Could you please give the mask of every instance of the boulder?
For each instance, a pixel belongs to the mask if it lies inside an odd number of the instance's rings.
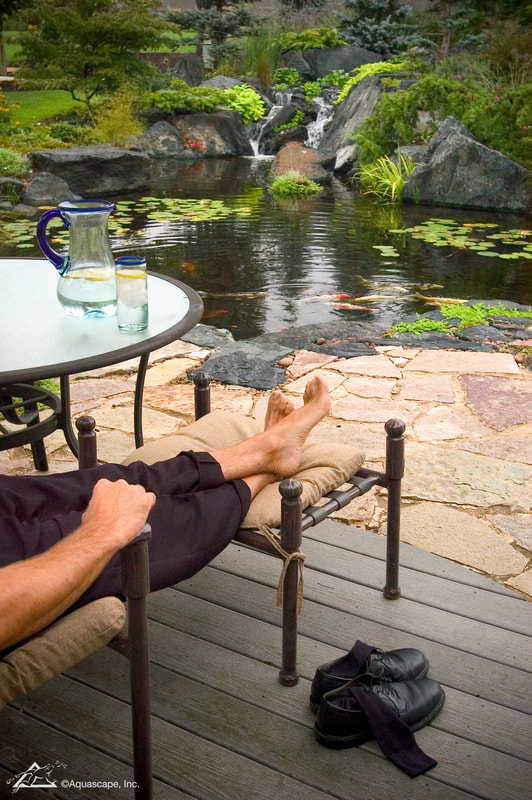
[[[335,106],[335,111],[332,119],[325,131],[319,146],[319,150],[336,152],[337,156],[335,169],[340,171],[348,169],[351,162],[356,158],[356,146],[353,141],[353,135],[360,126],[373,112],[382,94],[381,82],[379,76],[371,76],[363,79],[359,84],[352,87],[347,96],[339,105]]]
[[[425,161],[414,169],[405,185],[403,196],[403,202],[418,202],[422,204],[520,212],[532,211],[532,174],[528,170],[497,151],[492,150],[479,142],[462,124],[452,117],[448,117],[430,141]]]
[[[357,67],[367,63],[382,61],[381,55],[365,49],[354,46],[340,46],[331,48],[313,48],[300,53],[296,51],[287,51],[282,56],[281,62],[282,66],[295,69],[303,79],[312,81],[324,77],[333,70],[342,70],[348,73]]]
[[[194,53],[190,52],[181,54],[180,58],[172,68],[171,73],[175,78],[183,81],[190,86],[199,86],[205,79],[205,71],[202,58]]]
[[[342,70],[348,73],[356,68],[368,63],[378,62],[383,60],[382,55],[376,53],[356,46],[339,46],[337,47],[321,49],[315,48],[307,50],[303,52],[303,57],[315,79],[319,79],[324,77],[333,70]]]
[[[197,156],[190,150],[185,148],[182,134],[175,126],[166,121],[159,121],[153,125],[137,139],[138,143],[142,150],[151,158],[188,158]]]
[[[67,182],[58,176],[45,172],[41,172],[34,176],[31,181],[22,193],[21,198],[22,203],[31,206],[55,206],[61,202],[79,199],[79,196],[72,192]]]
[[[331,170],[334,168],[335,154],[319,152],[304,146],[297,142],[292,141],[285,145],[274,158],[271,169],[271,173],[274,178],[291,170],[296,170],[302,175],[320,184],[324,184],[330,182],[332,178]]]
[[[172,122],[184,136],[187,135],[197,140],[204,148],[204,155],[212,157],[231,156],[251,156],[253,152],[242,118],[236,111],[227,110],[217,112],[182,115],[173,118]]]
[[[203,81],[201,85],[208,88],[213,88],[228,89],[233,88],[238,85],[242,85],[243,81],[232,77],[221,75],[217,75],[213,77]]]
[[[85,146],[65,149],[33,151],[30,156],[34,172],[46,172],[61,178],[67,182],[71,190],[83,196],[96,196],[121,193],[144,187],[149,184],[150,166],[150,159],[145,153],[108,146]]]

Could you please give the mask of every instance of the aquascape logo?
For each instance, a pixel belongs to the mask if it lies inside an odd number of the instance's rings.
[[[52,772],[57,767],[67,767],[59,761],[53,765],[49,763],[41,767],[36,761],[32,765],[17,775],[7,780],[7,784],[12,786],[12,794],[17,793],[19,789],[26,788],[43,788],[48,789],[57,787],[57,781],[52,778]]]

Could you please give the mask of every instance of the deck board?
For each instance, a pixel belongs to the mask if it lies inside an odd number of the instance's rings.
[[[161,800],[352,800],[361,796],[368,800],[425,800],[426,796],[440,800],[520,800],[528,795],[532,773],[532,692],[530,628],[532,605],[490,580],[456,564],[412,548],[403,547],[401,581],[404,596],[393,602],[384,600],[380,590],[384,573],[383,538],[329,521],[307,536],[308,567],[305,571],[305,599],[299,625],[298,653],[301,681],[293,688],[282,687],[276,678],[280,660],[280,611],[275,606],[275,592],[280,562],[233,544],[208,568],[178,586],[149,597],[154,754],[155,796]],[[431,661],[430,675],[441,682],[447,694],[446,705],[431,725],[415,734],[418,743],[439,762],[436,768],[412,781],[385,759],[374,741],[355,749],[333,751],[318,744],[311,733],[314,719],[308,705],[309,685],[316,665],[342,654],[358,637],[386,649],[405,646],[419,647]],[[13,796],[5,780],[33,763],[65,763],[54,775],[82,780],[126,780],[132,778],[127,661],[107,647],[0,714],[0,798]],[[133,797],[130,789],[85,791],[57,787],[52,793],[21,789],[16,797],[90,798],[96,800]]]

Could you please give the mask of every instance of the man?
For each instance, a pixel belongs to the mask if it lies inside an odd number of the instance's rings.
[[[290,476],[298,470],[303,444],[314,425],[327,415],[331,404],[327,385],[320,376],[313,377],[306,386],[303,406],[295,410],[291,401],[274,391],[269,400],[263,432],[239,444],[211,453],[185,453],[150,466],[139,461],[129,465],[103,465],[92,469],[49,476],[0,476],[0,652],[49,625],[72,605],[81,605],[99,597],[121,594],[121,569],[118,551],[133,540],[148,518],[153,530],[150,545],[150,582],[152,591],[169,586],[195,573],[216,556],[232,540],[253,498],[279,475]]]

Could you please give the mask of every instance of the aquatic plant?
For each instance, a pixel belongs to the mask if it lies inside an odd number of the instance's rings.
[[[360,183],[362,193],[375,197],[382,200],[400,201],[403,191],[405,182],[416,166],[409,155],[404,156],[399,152],[396,162],[387,156],[378,159],[372,164],[364,166],[356,173],[356,177]]]
[[[390,337],[397,333],[412,333],[416,335],[429,331],[435,331],[446,332],[451,334],[470,326],[485,324],[490,316],[502,316],[514,318],[532,317],[532,310],[529,312],[508,308],[500,304],[496,306],[480,303],[471,305],[441,304],[440,311],[444,320],[436,320],[417,315],[417,319],[412,322],[400,322],[392,326],[385,334]],[[451,326],[447,319],[459,319],[459,326]]]
[[[290,170],[275,178],[271,185],[271,190],[274,196],[280,198],[297,198],[304,197],[321,192],[323,187],[303,175],[296,169]]]

